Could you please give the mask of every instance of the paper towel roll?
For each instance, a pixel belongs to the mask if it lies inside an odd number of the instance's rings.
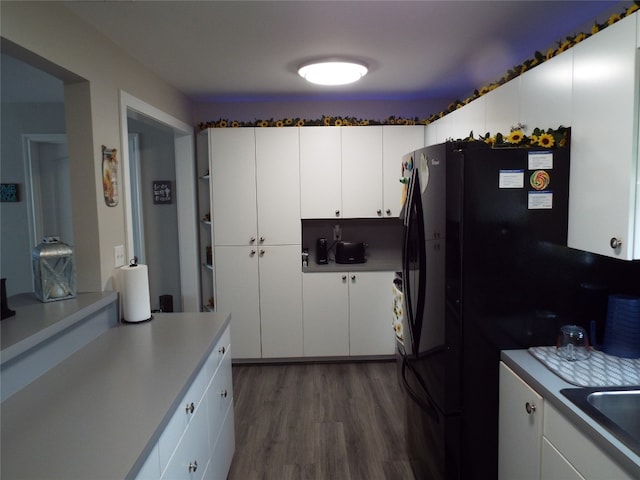
[[[139,322],[151,319],[150,300],[148,276],[147,266],[140,264],[121,267],[120,276],[120,280],[122,287],[121,293],[122,301],[123,320],[127,322]]]

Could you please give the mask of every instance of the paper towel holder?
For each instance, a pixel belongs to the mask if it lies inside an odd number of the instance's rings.
[[[120,320],[124,323],[132,324],[137,323],[145,323],[150,321],[154,318],[152,313],[150,311],[149,313],[150,317],[145,319],[139,320],[127,320],[124,315]],[[134,268],[139,267],[138,260],[138,258],[139,257],[135,256],[131,259],[130,260],[129,265],[125,267],[120,267],[124,269],[129,268]],[[148,290],[148,285],[147,288]]]

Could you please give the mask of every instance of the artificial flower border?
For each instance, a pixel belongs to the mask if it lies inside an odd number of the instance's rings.
[[[635,0],[633,5],[620,14],[612,14],[605,23],[599,24],[595,21],[590,33],[580,33],[572,36],[568,36],[563,40],[557,42],[558,47],[549,49],[546,54],[536,51],[533,57],[512,68],[501,78],[495,82],[474,91],[470,97],[464,100],[455,99],[446,110],[432,115],[424,119],[391,116],[381,120],[360,119],[355,117],[323,116],[319,119],[288,118],[276,120],[272,118],[245,122],[220,119],[216,121],[202,122],[198,124],[200,131],[212,128],[311,126],[357,126],[380,125],[427,125],[464,106],[476,99],[492,91],[529,70],[560,54],[584,40],[640,9],[640,0]],[[542,141],[543,143],[553,141],[552,145],[561,146],[562,139],[558,135],[562,136],[561,132],[566,131],[563,126],[555,130],[542,131],[537,127],[529,137],[523,134],[524,126],[520,125],[512,128],[510,134],[506,136],[499,133],[493,136],[488,134],[475,139],[472,132],[466,140],[480,140],[495,146],[533,146]]]

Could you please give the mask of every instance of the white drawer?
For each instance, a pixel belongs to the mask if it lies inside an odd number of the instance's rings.
[[[217,442],[214,447],[212,452],[209,466],[206,478],[208,480],[226,480],[232,461],[235,449],[234,412],[233,406],[231,405],[224,419]]]
[[[227,353],[230,347],[230,327],[228,326],[217,343],[208,359],[205,367],[207,371],[208,378],[211,379],[215,374],[223,359]]]
[[[210,456],[210,449],[208,440],[206,406],[195,412],[193,419],[189,424],[174,453],[170,459],[166,469],[163,474],[162,478],[169,480],[201,480],[206,471]]]
[[[574,468],[586,479],[631,480],[632,477],[625,472],[607,455],[594,444],[587,436],[564,417],[548,402],[545,405],[543,435]]]
[[[138,473],[135,480],[155,480],[160,478],[161,473],[159,459],[158,445],[156,444]]]
[[[206,368],[203,368],[197,375],[195,380],[190,387],[178,406],[167,426],[161,435],[158,443],[160,464],[161,472],[165,469],[170,459],[187,427],[200,408],[206,408],[202,402],[202,398],[208,383],[209,378],[206,373]]]
[[[207,393],[208,411],[209,415],[210,437],[211,445],[215,445],[217,439],[220,433],[221,426],[229,407],[233,404],[233,391],[231,361],[231,351],[227,350],[220,365],[215,375],[212,380]]]

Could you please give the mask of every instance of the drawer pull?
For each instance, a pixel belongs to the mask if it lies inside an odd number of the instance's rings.
[[[193,462],[190,462],[188,467],[189,473],[197,472],[196,471],[198,466],[197,461],[194,460]]]
[[[531,404],[530,402],[526,402],[525,408],[527,413],[528,414],[530,415],[535,413],[536,412],[536,408],[535,404]]]
[[[186,413],[194,414],[193,413],[195,409],[195,406],[193,402],[190,402],[192,403],[186,405]]]
[[[225,389],[220,392],[221,397],[226,398],[228,394],[227,390]]]
[[[219,353],[223,355],[225,354],[226,350],[225,346],[223,346],[219,348]]]

